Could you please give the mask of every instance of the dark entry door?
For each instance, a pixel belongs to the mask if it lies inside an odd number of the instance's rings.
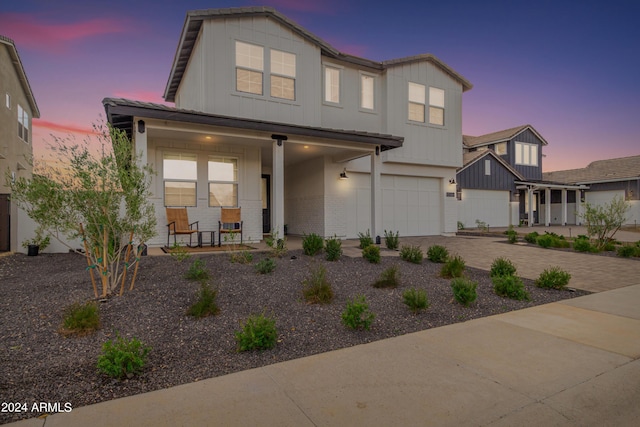
[[[10,209],[9,194],[0,194],[0,251],[10,251]]]
[[[263,229],[263,233],[267,234],[271,232],[270,209],[270,175],[262,175],[262,209]]]

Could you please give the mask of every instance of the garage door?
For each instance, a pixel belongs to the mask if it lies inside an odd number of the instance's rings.
[[[471,228],[476,227],[476,220],[480,220],[491,226],[502,227],[508,226],[510,222],[510,216],[509,191],[477,190],[463,189],[458,211],[459,221],[463,223],[466,228]]]
[[[401,236],[412,236],[437,235],[441,233],[441,203],[440,180],[433,178],[382,175],[381,180],[382,230],[398,231]],[[347,237],[356,237],[358,232],[363,232],[370,228],[370,178],[368,174],[354,174],[349,174],[350,180],[353,178],[350,196],[347,203],[348,220],[347,229]]]
[[[625,197],[625,190],[612,190],[610,191],[587,191],[585,194],[585,201],[592,205],[602,205],[610,203],[616,195],[623,198]]]

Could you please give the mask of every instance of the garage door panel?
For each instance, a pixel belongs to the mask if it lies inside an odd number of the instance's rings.
[[[509,225],[510,221],[510,212],[509,191],[472,190],[466,189],[462,191],[462,199],[458,208],[459,221],[463,223],[466,228],[476,227],[476,220],[482,221],[492,226],[497,226],[504,227]]]

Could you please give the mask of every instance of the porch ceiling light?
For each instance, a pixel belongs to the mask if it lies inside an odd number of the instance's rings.
[[[348,177],[346,173],[346,168],[342,170],[344,171],[340,173],[339,178],[340,180],[344,180],[348,179]]]

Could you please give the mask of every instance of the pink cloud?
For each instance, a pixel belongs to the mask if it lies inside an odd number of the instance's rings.
[[[76,41],[100,35],[126,32],[130,27],[121,19],[111,19],[101,18],[66,24],[46,22],[30,14],[12,13],[0,13],[0,26],[4,35],[13,39],[21,47],[45,51],[65,51],[70,43]]]
[[[40,119],[33,119],[34,128],[39,129],[44,129],[55,132],[74,133],[88,135],[92,135],[96,133],[93,128],[72,124],[63,124],[44,120]]]

